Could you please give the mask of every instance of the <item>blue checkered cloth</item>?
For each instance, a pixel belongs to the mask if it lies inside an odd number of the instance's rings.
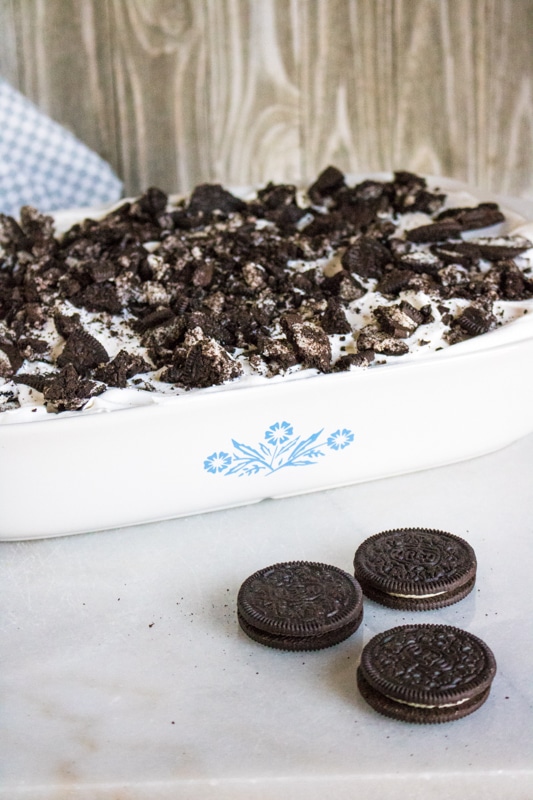
[[[105,161],[83,144],[67,130],[40,112],[33,104],[0,78],[0,212],[18,217],[21,205],[32,205],[42,212],[102,204],[118,200],[122,194],[122,184]]]

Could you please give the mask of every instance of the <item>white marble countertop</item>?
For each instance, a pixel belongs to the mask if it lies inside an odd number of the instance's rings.
[[[355,486],[140,527],[57,539],[0,544],[1,631],[0,799],[5,800],[269,800],[276,798],[384,800],[442,798],[523,800],[532,797],[532,628],[531,555],[533,548],[533,435],[494,454],[452,466]],[[252,571],[279,560],[300,559],[324,561],[350,570],[355,549],[364,538],[383,529],[417,525],[447,530],[471,541],[480,562],[475,592],[454,607],[418,614],[392,611],[366,600],[364,623],[352,638],[333,649],[306,654],[276,652],[248,640],[237,627],[235,605],[238,586]],[[406,621],[442,622],[463,627],[484,639],[497,655],[498,671],[490,698],[478,712],[460,721],[434,726],[407,725],[380,716],[364,703],[356,688],[355,671],[361,648],[375,633]]]

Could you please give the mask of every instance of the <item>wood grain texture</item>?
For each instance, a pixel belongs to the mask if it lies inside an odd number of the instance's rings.
[[[356,172],[388,169],[392,166],[394,141],[390,134],[394,127],[394,32],[392,27],[394,0],[376,0],[372,3],[356,1],[347,3],[343,0],[318,0],[301,4],[302,37],[301,75],[302,139],[305,172],[312,175],[329,163],[335,163],[339,168]]]
[[[14,0],[3,0],[0,4],[0,32],[1,36],[0,47],[0,76],[15,86],[18,86],[20,82],[19,78],[17,54],[17,42],[15,16],[14,4]]]
[[[269,179],[295,181],[312,176],[330,162],[352,172],[406,169],[455,177],[497,192],[533,198],[533,0],[0,0],[0,73],[112,164],[131,194],[155,184],[168,191],[184,191],[205,180],[241,185]]]
[[[396,158],[403,158],[408,167],[438,174],[448,174],[498,192],[522,194],[533,189],[533,51],[531,36],[533,29],[533,4],[527,0],[504,2],[500,0],[451,0],[447,2],[429,2],[425,0],[402,0],[395,5],[397,105]]]
[[[135,192],[150,185],[157,185],[168,191],[188,188],[205,176],[209,162],[209,131],[206,86],[206,47],[205,14],[203,2],[169,2],[162,0],[124,2],[120,0],[111,0],[113,69],[115,90],[115,106],[120,145],[119,170],[129,191]]]
[[[292,0],[222,0],[207,0],[205,24],[208,56],[207,91],[211,140],[211,177],[239,185],[267,180],[297,180],[301,175],[299,121],[298,58],[298,4]]]
[[[15,86],[47,114],[70,130],[89,146],[113,164],[117,163],[117,152],[109,41],[109,28],[106,0],[67,0],[2,0],[0,14],[10,11],[10,29],[1,31],[12,47],[15,38],[16,57],[11,58],[11,74],[5,75]]]

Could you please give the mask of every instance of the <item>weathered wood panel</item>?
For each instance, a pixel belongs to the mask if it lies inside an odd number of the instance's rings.
[[[533,0],[241,0],[0,0],[0,73],[110,162],[125,181],[126,191],[134,194],[152,183],[170,191],[187,190],[200,180],[219,180],[233,185],[272,179],[296,180],[313,175],[329,162],[349,171],[409,169],[461,178],[498,192],[533,197]]]
[[[10,55],[10,64],[6,76],[23,93],[51,117],[62,124],[108,161],[116,166],[118,154],[115,127],[115,105],[113,101],[113,81],[110,69],[110,42],[106,0],[73,0],[3,0],[0,4],[1,12],[9,18],[9,27],[2,30],[2,39],[7,41],[9,49],[16,48],[16,57]]]
[[[396,156],[413,169],[452,175],[500,192],[524,193],[533,190],[533,4],[527,0],[504,2],[500,0],[450,0],[446,2],[428,2],[424,0],[402,0],[395,5],[397,105]]]
[[[129,189],[134,192],[149,185],[157,185],[169,191],[190,186],[207,173],[209,166],[209,141],[208,112],[206,86],[206,40],[204,3],[192,0],[178,3],[155,0],[151,2],[111,0],[112,33],[111,38],[117,124],[120,144],[119,171]]]
[[[433,174],[448,174],[500,192],[533,192],[533,3],[525,1],[466,0],[378,0],[374,2],[333,0],[303,3],[304,25],[302,64],[303,150],[308,174],[332,160],[345,169],[411,169]]]
[[[3,0],[0,4],[0,75],[13,85],[18,87],[20,83],[18,68],[17,49],[17,42],[14,5],[12,0]]]
[[[296,5],[280,0],[252,3],[247,0],[199,0],[176,3],[111,0],[113,19],[113,69],[117,101],[118,126],[123,147],[121,154],[122,173],[128,185],[139,187],[151,182],[169,189],[188,187],[201,180],[219,180],[240,184],[272,177],[296,178],[299,174],[298,92],[295,81],[296,54],[291,48],[290,32],[296,28],[286,16]]]
[[[205,24],[208,58],[207,88],[209,129],[211,133],[211,167],[213,177],[239,184],[274,179],[297,179],[301,172],[300,154],[298,69],[299,45],[296,35],[298,28],[298,3],[293,0],[260,0],[254,3],[247,0],[207,0],[205,7]]]
[[[301,4],[302,37],[301,77],[302,143],[305,173],[312,175],[330,162],[343,169],[354,171],[389,169],[393,163],[394,137],[390,134],[394,129],[395,86],[394,73],[394,35],[393,24],[394,0],[377,0],[373,2],[336,0],[318,0]]]

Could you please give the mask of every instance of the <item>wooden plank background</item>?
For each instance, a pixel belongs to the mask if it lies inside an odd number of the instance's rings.
[[[533,0],[0,0],[0,74],[109,162],[124,181],[126,193],[137,193],[152,184],[169,191],[186,191],[199,181],[218,181],[236,186],[269,179],[306,180],[330,162],[347,171],[405,169],[452,176],[500,193],[533,198]]]

